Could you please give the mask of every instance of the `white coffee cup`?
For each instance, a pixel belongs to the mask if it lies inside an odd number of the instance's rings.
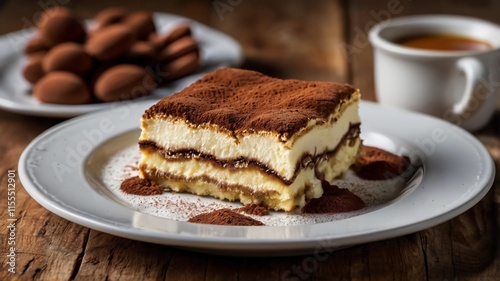
[[[480,19],[460,16],[444,15],[422,15],[395,18],[377,24],[370,30],[369,37],[371,43],[374,48],[374,66],[376,97],[380,103],[395,106],[425,113],[445,119],[471,131],[479,129],[488,122],[495,110],[495,104],[500,85],[500,26]],[[405,47],[395,42],[409,36],[430,35],[459,35],[487,42],[493,47],[487,50],[455,51],[437,51]]]

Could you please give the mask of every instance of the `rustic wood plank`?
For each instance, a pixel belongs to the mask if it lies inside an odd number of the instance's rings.
[[[490,264],[479,263],[479,274],[472,272],[464,272],[463,280],[496,280],[500,274],[500,252],[499,248],[500,242],[500,179],[500,140],[498,136],[500,135],[500,114],[498,111],[490,123],[489,127],[476,134],[481,142],[487,147],[496,163],[496,179],[491,192],[487,195],[492,197],[491,201],[493,210],[492,214],[487,216],[487,218],[480,217],[478,221],[483,222],[484,219],[488,227],[493,228],[493,237],[487,234],[485,238],[481,237],[479,243],[493,239],[495,247],[491,247],[487,253],[490,255],[494,255],[493,260]],[[478,258],[472,255],[467,255],[466,257],[481,261],[483,260],[482,255]],[[497,222],[493,225],[489,225],[488,222]],[[481,266],[487,266],[483,269],[480,269]],[[475,241],[475,245],[479,242]],[[499,108],[498,103],[497,104],[497,108]],[[476,264],[474,261],[472,264]]]
[[[136,11],[141,10],[153,12],[161,12],[174,14],[184,16],[203,23],[209,23],[212,5],[209,1],[203,1],[199,0],[193,1],[171,0],[167,1],[137,1],[127,0],[111,3],[108,1],[90,0],[85,2],[75,1],[70,1],[66,6],[74,11],[77,16],[81,18],[92,18],[101,10],[108,7],[117,6],[123,7],[130,11]]]
[[[178,251],[172,257],[168,268],[165,276],[165,280],[177,280],[188,281],[207,280],[206,277],[207,266],[208,260],[205,255],[201,254],[197,254],[187,251]]]
[[[344,16],[340,1],[311,1],[307,2],[298,0],[284,2],[259,0],[260,1],[230,1],[236,4],[225,9],[216,8],[212,16],[211,25],[235,37],[243,45],[247,60],[244,67],[254,69],[277,77],[311,80],[347,81],[347,65],[340,51],[332,47],[344,39]]]
[[[207,265],[204,278],[205,280],[224,281],[235,281],[239,280],[239,276],[238,265],[241,260],[235,259],[230,259],[226,257],[218,256],[209,257],[208,255],[204,257],[207,259]]]
[[[330,253],[330,257],[318,269],[318,276],[333,276],[335,280],[425,280],[425,266],[419,240],[416,234],[412,234],[400,238],[387,240],[360,245]]]
[[[488,126],[475,134],[490,152],[496,164],[496,177],[495,182],[489,193],[475,206],[461,215],[436,227],[421,232],[422,242],[427,258],[428,275],[431,280],[454,279],[460,276],[464,276],[465,280],[494,280],[500,271],[500,267],[498,246],[500,242],[499,230],[500,220],[498,214],[500,210],[500,172],[500,141],[498,137],[500,133],[500,115],[498,112],[492,119]]]
[[[282,258],[262,258],[235,258],[238,262],[236,267],[238,274],[238,281],[259,281],[286,280],[286,274],[288,270],[292,267],[295,260],[286,257]]]
[[[422,244],[426,255],[428,276],[430,280],[442,280],[446,279],[451,280],[465,274],[479,273],[489,266],[491,266],[495,256],[496,249],[493,247],[496,243],[498,239],[497,225],[494,219],[493,190],[488,195],[475,206],[461,215],[447,222],[433,228],[421,232]]]
[[[43,7],[32,1],[23,0],[19,1],[6,1],[0,8],[0,18],[2,22],[0,25],[0,34],[4,34],[10,32],[20,30],[24,28],[29,28],[34,27],[44,9]]]
[[[26,204],[22,204],[18,207],[23,209],[22,214],[16,224],[16,275],[9,273],[7,269],[0,271],[0,280],[25,280],[28,278],[36,278],[40,280],[69,280],[83,250],[84,243],[88,233],[88,229],[69,222],[48,212],[31,199],[29,199]],[[3,246],[7,244],[3,232],[0,241]],[[6,225],[3,225],[4,219],[2,219],[2,229],[6,229]],[[67,239],[60,239],[64,237]]]
[[[413,234],[394,239],[383,241],[369,245],[369,273],[368,277],[375,280],[425,280],[425,265],[420,243],[415,234]]]
[[[496,252],[494,259],[485,269],[478,272],[471,272],[463,273],[460,278],[461,280],[474,281],[493,280],[497,280],[500,275],[500,252],[498,249],[498,245],[500,245],[500,235],[498,235],[498,223],[496,227],[497,229],[496,241],[495,244],[496,246],[494,251]],[[500,202],[496,201],[496,218],[500,218]],[[498,187],[497,185],[497,190],[500,190]]]
[[[12,274],[7,271],[6,264],[2,263],[2,271],[0,271],[0,280],[25,280],[29,278],[36,278],[42,280],[69,279],[81,253],[88,233],[88,229],[69,222],[51,213],[42,207],[31,198],[24,189],[18,177],[16,177],[16,207],[15,211],[16,225],[15,239],[16,265],[16,274]],[[7,194],[7,170],[16,170],[16,176],[19,156],[28,143],[45,129],[60,121],[56,119],[33,118],[19,115],[14,115],[0,111],[0,135],[4,137],[0,143],[0,194],[1,202],[6,202]],[[2,245],[2,253],[6,252],[7,240],[9,233],[7,229],[8,221],[8,212],[1,211],[0,216],[0,245]]]
[[[478,204],[468,211],[454,219],[450,221],[451,227],[453,229],[452,236],[453,255],[454,259],[453,263],[458,272],[477,272],[487,267],[493,259],[495,254],[495,248],[491,246],[494,245],[498,236],[494,219],[494,211],[493,196],[494,192],[492,189]]]
[[[498,226],[500,225],[500,203],[499,196],[500,192],[499,169],[499,140],[488,139],[480,133],[478,137],[490,151],[496,163],[496,176],[494,184],[486,196],[475,206],[453,219],[438,226],[421,233],[425,250],[427,248],[433,249],[427,253],[428,276],[439,280],[446,278],[455,278],[462,276],[468,277],[473,276],[479,280],[495,280],[500,271],[500,267],[498,246],[500,242],[500,238]],[[491,125],[490,128],[500,128]]]
[[[164,277],[172,255],[172,251],[166,247],[159,245],[135,241],[115,236],[92,230],[87,242],[81,265],[76,274],[74,280],[158,280]]]

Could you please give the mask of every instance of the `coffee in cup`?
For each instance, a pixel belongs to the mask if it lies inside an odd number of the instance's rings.
[[[412,48],[428,50],[439,51],[483,51],[487,50],[492,49],[492,45],[488,42],[469,37],[462,36],[449,34],[424,34],[422,35],[416,35],[402,38],[396,41],[397,44],[407,47]]]
[[[395,18],[379,23],[370,30],[369,38],[374,50],[374,68],[376,95],[377,100],[381,103],[421,112],[445,119],[471,131],[477,130],[485,125],[494,113],[496,100],[500,87],[500,26],[480,19],[460,16],[444,15],[421,15]]]

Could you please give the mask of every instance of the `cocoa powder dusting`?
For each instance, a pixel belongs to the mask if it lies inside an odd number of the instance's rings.
[[[250,217],[238,213],[226,208],[222,208],[224,209],[220,209],[210,212],[201,214],[193,217],[188,220],[188,222],[205,224],[226,225],[249,226],[260,226],[264,225],[263,223]]]
[[[137,171],[139,170],[138,165],[139,164],[134,164],[136,165],[127,165],[124,167],[128,168],[133,171]]]
[[[249,130],[277,132],[280,136],[286,139],[300,130],[311,120],[316,120],[321,123],[326,122],[333,111],[349,99],[358,94],[358,90],[349,85],[340,83],[321,81],[302,81],[291,79],[284,79],[273,78],[254,71],[232,68],[222,68],[207,74],[192,84],[176,94],[164,98],[147,110],[143,114],[143,119],[158,118],[169,116],[180,118],[194,125],[207,124],[214,124],[236,136]]]
[[[269,213],[268,209],[265,207],[260,205],[254,204],[248,204],[250,205],[246,205],[240,208],[234,209],[234,211],[239,212],[243,212],[250,215],[263,216],[268,215]]]
[[[399,156],[378,148],[367,146],[362,146],[362,153],[353,166],[353,169],[357,175],[363,179],[370,180],[385,180],[394,178],[402,174],[411,164],[409,158],[405,156]]]
[[[125,179],[122,183],[120,187],[122,191],[129,194],[140,195],[158,195],[162,193],[161,187],[145,179],[136,176]]]
[[[356,195],[346,189],[341,189],[334,185],[332,185],[326,181],[322,181],[323,195],[319,198],[314,198],[309,201],[302,209],[302,213],[338,213],[354,211],[361,209],[365,207],[365,203]]]

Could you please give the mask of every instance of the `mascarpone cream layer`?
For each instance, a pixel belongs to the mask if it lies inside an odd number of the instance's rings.
[[[352,98],[330,115],[328,122],[319,125],[316,119],[310,120],[305,128],[283,141],[277,133],[271,132],[245,132],[235,136],[220,130],[214,125],[196,126],[187,123],[182,119],[174,118],[143,119],[141,125],[142,132],[139,141],[151,141],[166,151],[187,150],[192,150],[209,155],[221,160],[227,160],[239,158],[244,158],[262,163],[282,177],[288,180],[293,178],[298,163],[304,154],[315,155],[334,150],[345,135],[349,130],[351,125],[360,123],[358,112],[359,93],[354,94]]]
[[[199,195],[209,195],[221,199],[233,201],[239,201],[245,204],[255,203],[262,204],[271,209],[290,211],[297,206],[303,206],[308,199],[321,197],[322,193],[321,181],[316,177],[316,171],[324,175],[326,180],[331,181],[346,171],[355,161],[359,151],[360,141],[358,138],[355,143],[351,145],[345,144],[338,149],[334,155],[322,158],[316,166],[311,165],[299,171],[294,181],[289,185],[257,168],[253,167],[230,169],[223,168],[203,159],[168,160],[158,153],[146,151],[140,164],[141,177],[152,179],[166,189],[178,192],[187,192]]]

